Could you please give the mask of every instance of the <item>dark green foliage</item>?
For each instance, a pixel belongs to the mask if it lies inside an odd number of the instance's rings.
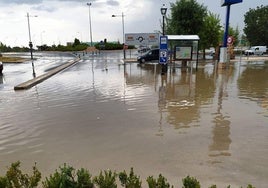
[[[251,46],[258,45],[264,45],[268,46],[268,5],[264,6],[259,6],[255,9],[249,9],[249,10],[244,16],[245,27],[244,28],[244,32],[247,37],[248,41],[250,42]]]
[[[41,174],[35,166],[33,166],[33,175],[23,174],[20,168],[20,161],[13,163],[8,169],[5,176],[1,177],[0,175],[0,188],[34,188],[38,187],[49,188],[96,188],[94,187],[103,188],[117,188],[116,178],[118,176],[122,186],[126,188],[141,188],[142,181],[141,181],[140,177],[135,174],[132,167],[128,176],[125,170],[117,175],[117,173],[110,170],[102,171],[100,172],[99,176],[94,177],[93,180],[91,175],[88,170],[82,168],[76,171],[74,168],[65,164],[55,171],[55,173],[45,178],[45,182],[42,182],[42,186],[38,186],[38,184],[41,180]],[[149,176],[146,180],[149,188],[175,188],[168,183],[166,178],[160,174],[156,180],[153,176]],[[197,179],[193,177],[188,176],[182,179],[183,184],[183,188],[201,188],[200,184]],[[250,184],[246,188],[256,188]],[[217,188],[216,184],[209,187],[210,188]],[[227,188],[231,188],[230,184]]]
[[[43,187],[46,188],[93,188],[93,184],[91,180],[91,176],[87,170],[83,169],[83,168],[77,171],[76,176],[75,175],[75,169],[72,167],[65,164],[61,167],[59,167],[59,171],[55,170],[57,171],[43,182]]]
[[[99,175],[99,176],[94,177],[93,181],[94,183],[94,184],[98,185],[99,188],[117,188],[116,179],[117,175],[116,173],[111,171],[112,170],[105,170],[103,176],[102,170]]]
[[[196,178],[188,176],[182,180],[183,182],[183,188],[199,188],[201,187],[199,182],[198,182]]]
[[[213,185],[208,188],[217,188],[217,186],[215,185]]]
[[[140,180],[140,176],[135,175],[134,172],[133,168],[131,168],[129,175],[129,177],[125,171],[124,169],[124,171],[119,173],[119,179],[121,183],[121,185],[125,187],[126,188],[141,188],[142,181]]]
[[[96,48],[100,50],[118,50],[123,49],[123,45],[119,43],[115,43],[107,42],[106,43],[102,45],[98,44],[95,45]]]
[[[41,174],[36,167],[36,166],[37,165],[33,166],[33,174],[34,175],[30,176],[27,174],[23,174],[21,170],[19,169],[20,167],[20,162],[18,161],[19,162],[12,163],[10,167],[6,173],[6,176],[4,177],[0,177],[0,187],[3,188],[24,188],[22,187],[29,188],[33,188],[38,186],[38,183],[41,179]]]
[[[77,188],[93,188],[94,186],[92,181],[91,180],[91,174],[85,169],[83,168],[77,171]]]
[[[183,35],[189,35],[194,34],[194,35],[198,34],[202,27],[204,22],[203,18],[206,16],[207,12],[207,8],[202,5],[198,4],[196,0],[179,0],[174,3],[171,3],[171,18],[168,19],[167,30],[168,34]]]
[[[147,181],[149,188],[169,188],[170,186],[170,184],[168,183],[166,178],[160,174],[159,173],[159,177],[156,179],[152,177],[154,176],[149,176],[147,179]]]
[[[199,32],[198,34],[200,38],[200,47],[203,51],[203,59],[205,59],[205,49],[210,49],[208,48],[213,47],[216,49],[217,46],[219,45],[223,38],[221,34],[221,28],[219,15],[209,12],[204,18],[204,22],[202,28]]]
[[[56,169],[56,172],[48,178],[43,182],[43,187],[48,188],[60,188],[71,187],[75,187],[74,172],[74,168],[66,165],[65,163],[63,167],[59,167],[59,173]]]

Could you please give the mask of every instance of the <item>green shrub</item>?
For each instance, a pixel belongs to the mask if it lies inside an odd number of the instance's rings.
[[[59,169],[55,171],[55,173],[44,179],[46,180],[42,182],[43,188],[94,188],[95,186],[101,188],[117,188],[116,180],[117,176],[118,176],[122,186],[126,188],[141,188],[142,181],[141,181],[140,177],[135,174],[132,167],[128,176],[125,170],[117,175],[117,173],[110,170],[100,172],[99,176],[95,176],[92,181],[92,177],[88,170],[82,168],[76,171],[73,167],[65,165],[59,167]],[[37,187],[41,179],[41,174],[38,170],[35,163],[33,167],[33,175],[23,174],[20,168],[20,161],[13,163],[8,169],[5,176],[1,177],[0,175],[0,188],[33,188]],[[153,176],[149,176],[146,180],[148,184],[149,188],[175,188],[168,183],[166,178],[160,174],[156,180]],[[201,188],[200,184],[197,179],[193,177],[188,176],[182,179],[183,184],[183,188]],[[248,184],[247,188],[256,188],[249,184]],[[209,187],[210,188],[217,188],[216,184]],[[230,184],[227,188],[231,188]]]
[[[129,175],[129,177],[127,174],[125,170],[124,171],[119,173],[119,179],[121,183],[121,185],[125,187],[126,188],[141,188],[142,181],[140,180],[140,176],[135,175],[134,172],[133,168],[131,168]]]
[[[90,173],[85,169],[83,168],[77,171],[77,187],[80,188],[93,188],[94,186],[92,181],[91,178],[92,177]]]
[[[159,173],[159,177],[156,179],[152,177],[154,176],[149,176],[147,179],[147,181],[149,188],[169,188],[170,186],[170,184],[168,183],[166,178],[160,174]],[[173,188],[173,186],[171,187]]]
[[[217,188],[217,186],[215,185],[213,185],[208,188]]]
[[[21,188],[23,187],[28,188],[32,188],[37,187],[39,182],[41,179],[41,174],[36,167],[36,163],[33,167],[33,174],[34,175],[30,176],[27,174],[23,174],[21,170],[19,169],[20,167],[20,161],[18,161],[16,162],[11,164],[11,165],[6,173],[6,176],[4,177],[0,177],[0,187],[3,188]]]
[[[183,188],[199,188],[201,187],[199,182],[198,182],[196,178],[188,176],[182,180],[183,182]]]
[[[85,169],[83,168],[77,171],[76,176],[75,175],[75,169],[72,167],[65,164],[64,165],[63,167],[59,167],[59,171],[55,170],[57,171],[43,182],[43,187],[46,188],[93,188],[93,184],[91,180],[91,176],[89,172]]]
[[[102,170],[99,175],[99,176],[94,177],[93,182],[94,184],[98,185],[99,188],[117,188],[116,179],[117,175],[114,171],[113,173],[111,170],[106,171],[105,169],[103,176]]]
[[[59,169],[59,173],[56,169],[56,172],[48,178],[43,182],[43,187],[46,188],[58,188],[71,187],[75,187],[74,172],[74,168],[66,165],[65,163],[62,168],[60,165]]]

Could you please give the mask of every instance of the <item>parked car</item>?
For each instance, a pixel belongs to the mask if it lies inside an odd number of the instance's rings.
[[[147,61],[159,60],[159,49],[154,49],[150,50],[143,55],[137,57],[137,61],[141,63],[145,63]]]
[[[244,54],[247,55],[264,55],[262,54],[266,53],[267,49],[266,46],[253,46],[249,49],[244,51]]]
[[[150,48],[148,47],[140,47],[138,50],[139,53],[144,53],[150,50]]]
[[[0,60],[0,74],[2,74],[3,68],[3,64]]]

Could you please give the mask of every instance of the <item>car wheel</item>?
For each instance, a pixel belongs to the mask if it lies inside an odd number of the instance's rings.
[[[145,59],[141,59],[141,63],[145,63]]]

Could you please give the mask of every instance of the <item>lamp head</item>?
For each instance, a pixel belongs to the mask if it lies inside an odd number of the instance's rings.
[[[165,16],[167,11],[167,7],[165,5],[164,3],[160,10],[162,15]]]

